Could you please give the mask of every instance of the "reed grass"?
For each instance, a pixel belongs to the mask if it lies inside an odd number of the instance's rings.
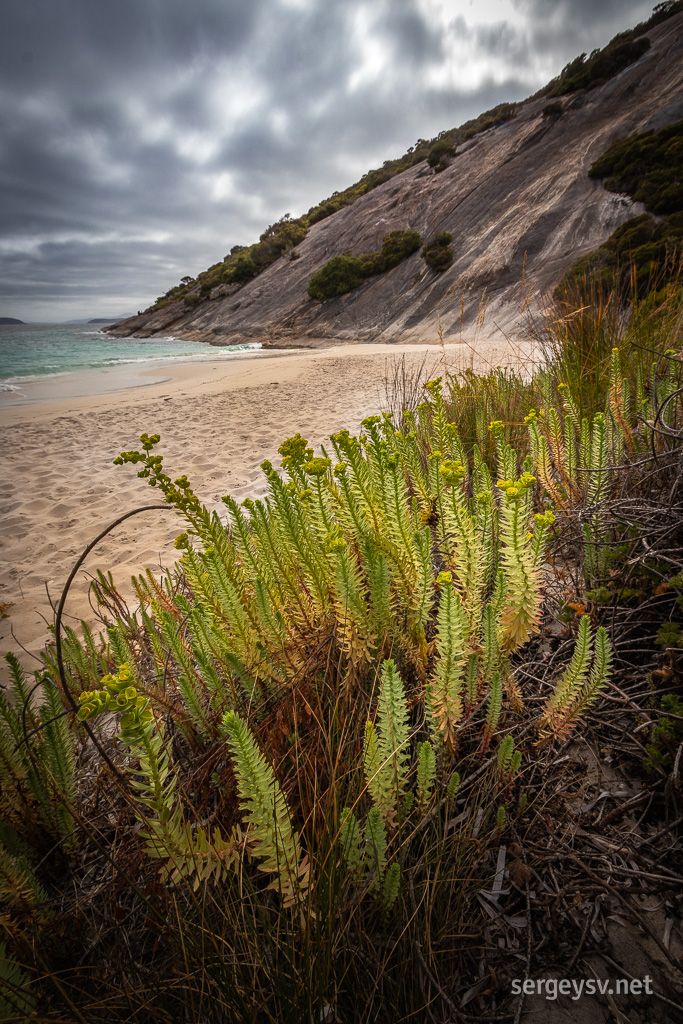
[[[635,394],[639,379],[651,380],[653,362],[669,349],[675,352],[681,345],[681,288],[679,277],[658,290],[655,279],[643,299],[639,297],[633,284],[630,301],[625,305],[620,291],[606,290],[599,278],[586,274],[580,279],[568,278],[547,306],[542,321],[528,315],[526,328],[539,347],[547,371],[556,382],[568,385],[576,397],[579,414],[591,418],[605,408],[610,382],[611,357],[614,349],[618,349],[622,378],[628,381],[631,394]]]

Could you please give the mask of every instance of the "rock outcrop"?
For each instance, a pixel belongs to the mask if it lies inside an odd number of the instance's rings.
[[[563,97],[560,114],[544,113],[547,99],[527,100],[513,120],[486,131],[461,146],[449,167],[437,174],[424,162],[394,177],[330,217],[313,225],[295,251],[297,258],[286,255],[245,285],[219,287],[191,310],[181,302],[118,323],[110,333],[148,335],[160,332],[222,344],[259,341],[268,346],[311,345],[327,342],[434,342],[438,316],[447,341],[475,320],[485,293],[488,326],[512,331],[531,286],[535,300],[554,285],[577,257],[601,244],[622,223],[644,209],[625,196],[613,195],[587,176],[588,169],[616,138],[666,125],[683,118],[683,13],[648,31],[652,46],[639,60],[600,87]],[[453,234],[454,263],[443,274],[429,269],[417,252],[391,271],[370,279],[356,291],[321,303],[307,296],[309,277],[333,256],[348,249],[357,254],[381,249],[382,237],[394,229],[417,229],[425,240],[443,230]]]

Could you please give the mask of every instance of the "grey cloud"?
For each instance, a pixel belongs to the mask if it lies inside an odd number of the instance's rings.
[[[387,4],[379,22],[380,30],[393,47],[394,56],[400,68],[404,62],[411,66],[418,66],[425,63],[443,59],[445,55],[442,35],[438,28],[429,24],[425,15],[412,0],[400,0],[400,2]]]
[[[0,309],[16,302],[41,308],[53,307],[61,319],[81,315],[96,315],[99,308],[104,315],[111,314],[132,313],[146,305],[192,268],[192,263],[202,256],[202,240],[206,245],[206,239],[200,239],[194,250],[190,244],[181,254],[165,241],[125,240],[52,242],[26,253],[16,252],[3,259],[3,273],[0,285]],[[49,319],[50,315],[39,311],[28,314],[24,319]],[[142,266],[145,272],[144,282],[139,278]]]
[[[474,32],[474,37],[477,47],[491,56],[494,56],[512,67],[523,68],[527,67],[531,56],[532,49],[528,33],[518,27],[506,22],[499,22],[493,25],[483,26],[477,26]]]
[[[559,14],[564,22],[583,23],[587,26],[596,21],[606,21],[617,16],[631,19],[629,23],[640,16],[650,14],[651,5],[640,0],[519,0],[514,5],[533,17],[545,17]]]
[[[3,12],[3,41],[0,45],[3,74],[29,85],[41,81],[66,83],[70,88],[93,84],[93,72],[102,81],[118,77],[122,72],[140,74],[147,67],[174,61],[181,65],[190,60],[236,53],[247,43],[258,25],[266,0],[250,0],[249,5],[237,0],[201,0],[201,4],[178,0],[119,0],[115,3],[102,3],[89,0],[23,0],[6,6]],[[174,67],[170,63],[166,69],[172,73]]]
[[[531,28],[530,39],[532,48],[550,53],[556,53],[565,57],[565,63],[582,51],[589,52],[597,46],[603,46],[619,31],[631,27],[649,17],[653,4],[650,0],[513,0],[514,5]]]

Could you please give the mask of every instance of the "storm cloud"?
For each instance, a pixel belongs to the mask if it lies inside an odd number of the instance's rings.
[[[501,101],[525,98],[579,52],[604,44],[616,32],[649,16],[651,3],[638,0],[292,0],[122,0],[22,0],[4,7],[0,62],[0,314],[29,320],[125,314],[141,309],[187,274],[193,275],[224,256],[233,244],[248,244],[284,213],[298,214],[414,143],[458,124]]]

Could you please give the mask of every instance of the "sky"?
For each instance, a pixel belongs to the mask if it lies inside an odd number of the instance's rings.
[[[32,322],[130,314],[146,307],[187,274],[193,276],[224,257],[234,244],[248,245],[286,212],[296,217],[384,161],[401,155],[419,138],[430,138],[505,100],[521,100],[536,91],[578,54],[605,44],[617,32],[649,17],[654,0],[17,0],[3,0],[0,51],[0,314]]]

